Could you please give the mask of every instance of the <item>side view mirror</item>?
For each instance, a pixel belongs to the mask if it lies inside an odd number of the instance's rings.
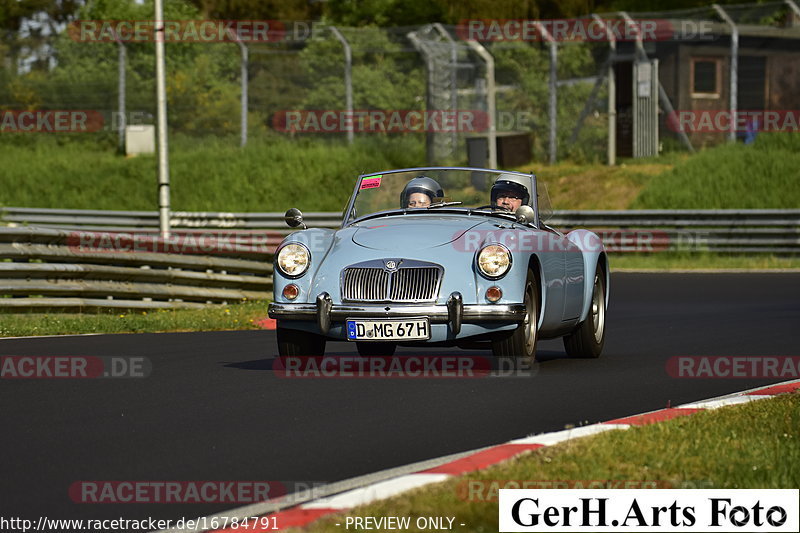
[[[292,208],[287,210],[284,217],[286,224],[290,227],[294,228],[300,226],[304,227],[302,229],[307,229],[306,225],[303,222],[303,214],[298,208]]]
[[[521,205],[515,212],[516,222],[523,224],[527,224],[535,222],[535,213],[534,209],[530,206],[526,205]]]

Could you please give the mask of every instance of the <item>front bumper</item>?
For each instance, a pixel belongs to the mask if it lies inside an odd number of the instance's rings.
[[[476,323],[495,322],[520,323],[524,321],[526,309],[524,304],[464,304],[460,293],[454,292],[449,297],[446,305],[419,305],[386,303],[374,304],[342,304],[334,305],[328,293],[319,294],[314,304],[304,303],[271,303],[267,311],[270,318],[287,320],[316,321],[322,333],[327,335],[332,321],[343,321],[349,318],[393,318],[428,317],[431,323],[448,323],[455,334],[460,332],[462,323]]]

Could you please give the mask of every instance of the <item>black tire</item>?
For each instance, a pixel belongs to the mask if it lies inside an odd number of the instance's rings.
[[[606,282],[605,273],[602,267],[598,265],[595,277],[592,295],[592,300],[587,319],[582,323],[570,334],[563,338],[567,356],[574,358],[597,358],[601,355],[605,340],[605,323],[606,309],[605,290]]]
[[[356,342],[359,355],[363,357],[386,356],[390,356],[394,355],[397,346],[396,343],[388,342]]]
[[[492,340],[492,351],[494,356],[516,362],[533,363],[535,359],[538,336],[538,323],[539,303],[537,281],[533,271],[529,269],[527,275],[523,298],[527,311],[525,321],[517,328],[511,332],[505,332]]]
[[[320,356],[324,355],[326,342],[325,336],[304,331],[282,328],[278,326],[276,331],[278,344],[278,351],[280,356],[293,356],[297,357],[310,356]]]

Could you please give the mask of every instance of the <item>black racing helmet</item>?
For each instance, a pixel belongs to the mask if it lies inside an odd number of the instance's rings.
[[[527,188],[531,180],[526,181],[523,177],[510,174],[501,174],[496,180],[491,189],[491,204],[495,205],[500,192],[512,193],[522,200],[523,205],[530,205],[530,192]]]
[[[412,193],[423,193],[431,198],[432,203],[434,199],[444,197],[443,189],[441,187],[438,182],[431,178],[424,176],[419,176],[409,181],[400,194],[400,208],[407,208],[409,198]]]

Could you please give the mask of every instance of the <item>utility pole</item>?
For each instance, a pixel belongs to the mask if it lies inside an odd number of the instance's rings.
[[[156,55],[156,83],[158,147],[158,185],[159,219],[160,234],[162,238],[168,238],[170,234],[170,193],[168,159],[167,128],[166,90],[165,71],[165,57],[164,42],[165,38],[162,0],[155,0],[154,5],[155,13],[156,35],[155,49]]]

